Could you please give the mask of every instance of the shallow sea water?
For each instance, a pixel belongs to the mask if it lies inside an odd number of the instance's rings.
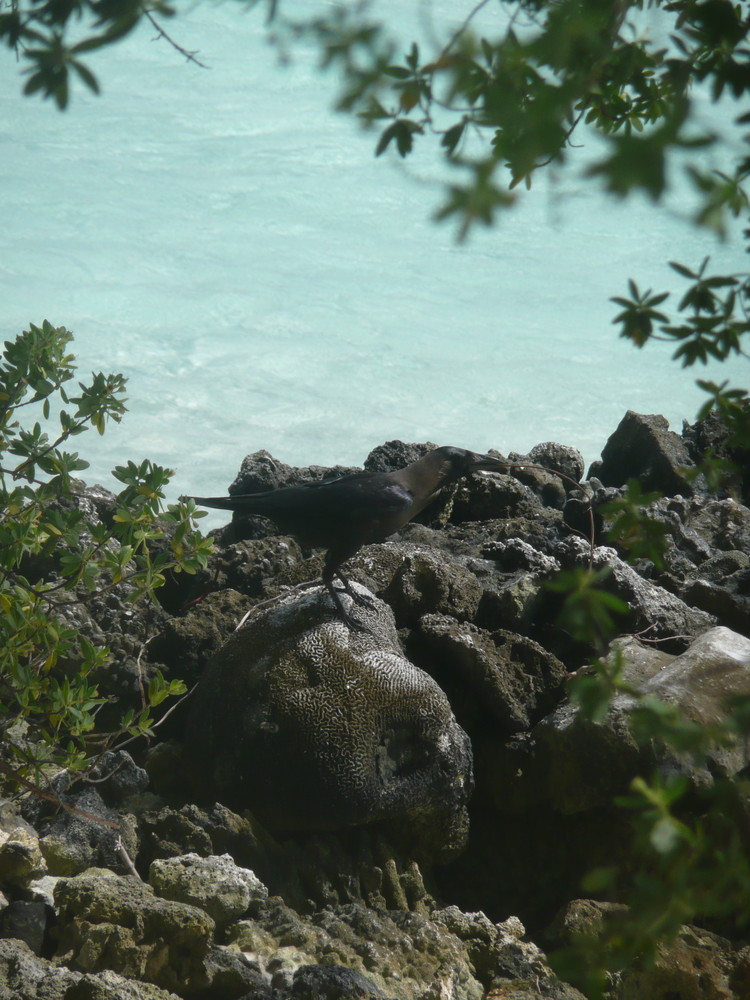
[[[198,4],[167,26],[182,46],[199,51],[210,70],[193,67],[146,29],[91,61],[104,90],[99,98],[77,89],[68,112],[20,95],[21,83],[7,52],[0,63],[0,318],[4,340],[43,318],[72,329],[81,370],[121,371],[129,377],[129,413],[102,438],[90,433],[75,443],[92,465],[86,477],[112,487],[111,466],[147,457],[176,469],[170,499],[184,492],[223,493],[247,453],[264,447],[289,464],[361,464],[371,448],[391,438],[522,452],[543,439],[575,445],[592,462],[627,409],[665,413],[677,431],[703,400],[693,381],[707,372],[679,369],[661,344],[639,351],[617,338],[609,296],[625,293],[628,276],[645,287],[681,289],[667,262],[673,258],[695,267],[710,253],[717,269],[738,270],[745,265],[736,242],[724,245],[688,224],[689,193],[679,187],[668,208],[655,211],[644,198],[613,203],[575,168],[541,180],[496,227],[459,246],[452,229],[429,218],[440,200],[435,159],[425,147],[403,165],[395,155],[374,159],[375,136],[331,110],[335,81],[318,73],[313,53],[301,49],[290,66],[281,66],[266,41],[261,16],[227,2]],[[454,3],[383,0],[376,6],[407,39],[431,12],[439,28],[461,9]],[[746,363],[737,361],[725,372],[746,385]],[[574,154],[589,160],[600,152],[591,142]],[[706,118],[717,119],[704,96],[695,95]]]

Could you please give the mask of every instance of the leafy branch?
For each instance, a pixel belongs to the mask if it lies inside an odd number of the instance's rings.
[[[164,506],[164,490],[173,473],[147,460],[116,467],[114,474],[123,486],[108,517],[92,518],[79,503],[81,488],[73,476],[88,465],[76,452],[62,452],[59,446],[93,426],[102,434],[109,420],[119,421],[125,412],[123,376],[94,374],[89,382],[78,382],[80,393],[71,397],[64,387],[75,375],[74,356],[67,351],[73,335],[45,321],[5,344],[0,367],[0,722],[6,751],[12,755],[14,780],[39,781],[50,764],[76,772],[86,766],[92,748],[109,737],[96,733],[97,716],[105,702],[94,679],[110,660],[110,652],[87,637],[85,626],[71,625],[71,611],[114,591],[126,602],[151,601],[170,573],[193,573],[205,566],[212,544],[196,530],[196,511],[181,503]],[[167,680],[157,670],[143,694],[140,711],[126,710],[118,731],[135,737],[151,734],[154,711],[166,698],[186,691],[181,680]],[[51,400],[60,400],[59,432],[49,435],[37,420],[30,430],[21,425],[17,415],[29,403],[41,408],[43,422],[50,422]]]

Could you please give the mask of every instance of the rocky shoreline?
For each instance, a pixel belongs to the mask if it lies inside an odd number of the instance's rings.
[[[629,608],[610,654],[621,656],[628,681],[704,724],[722,716],[727,694],[750,694],[750,481],[747,461],[727,496],[710,495],[694,464],[709,442],[722,455],[721,431],[709,421],[674,434],[662,417],[628,413],[588,474],[577,450],[553,442],[508,457],[509,473],[461,480],[392,540],[364,548],[348,565],[355,585],[371,596],[366,633],[352,633],[336,620],[319,579],[322,556],[277,533],[263,518],[236,519],[215,534],[216,551],[205,575],[168,581],[157,607],[133,610],[124,587],[70,612],[92,640],[110,647],[114,658],[98,679],[103,692],[138,707],[138,691],[157,670],[197,688],[161,725],[151,746],[109,751],[84,778],[55,777],[52,795],[2,803],[0,813],[0,1000],[165,1000],[355,1000],[579,1000],[584,994],[553,975],[544,954],[614,904],[581,899],[581,878],[593,868],[629,856],[631,833],[613,802],[635,775],[657,767],[682,768],[696,786],[747,767],[745,746],[719,747],[702,766],[654,758],[629,732],[629,698],[619,694],[602,723],[585,722],[566,698],[566,681],[601,651],[557,624],[560,596],[546,585],[556,573],[589,563],[610,570],[604,586]],[[649,971],[626,973],[610,985],[615,999],[750,998],[750,946],[710,929],[690,927]],[[628,478],[664,495],[648,508],[667,543],[661,567],[644,557],[630,563],[607,540],[603,505],[619,496]],[[260,451],[244,459],[232,491],[251,492],[355,470],[293,469]],[[433,446],[389,442],[370,453],[366,469],[399,469]],[[78,503],[92,521],[112,515],[112,496],[97,487],[80,491]],[[590,546],[587,497],[593,497],[593,554]]]

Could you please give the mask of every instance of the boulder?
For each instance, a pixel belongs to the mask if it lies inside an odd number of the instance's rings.
[[[13,900],[0,913],[0,938],[13,938],[23,940],[35,954],[41,955],[44,944],[49,914],[51,912],[43,902],[35,901]]]
[[[88,785],[78,790],[60,793],[61,799],[70,807],[40,821],[40,846],[50,874],[62,876],[77,874],[92,866],[104,866],[123,873],[129,870],[121,852],[120,843],[131,859],[137,854],[138,842],[135,818],[131,814],[120,812],[107,806],[96,785]]]
[[[654,761],[651,748],[639,746],[630,729],[630,716],[637,702],[630,694],[615,695],[608,715],[600,723],[585,719],[573,704],[565,703],[507,750],[495,774],[495,808],[513,813],[543,804],[557,813],[574,813],[610,805],[613,796],[625,791],[631,778]],[[723,627],[714,627],[696,639],[683,654],[673,655],[647,648],[630,636],[616,641],[610,654],[622,658],[624,679],[639,686],[641,693],[679,706],[689,719],[707,725],[727,718],[727,701],[732,695],[750,695],[750,640]],[[717,747],[709,759],[730,773],[738,772],[745,764],[745,747],[740,739],[734,747]],[[698,783],[703,783],[706,774],[685,760],[683,765]]]
[[[644,490],[657,491],[667,496],[683,495],[692,496],[695,491],[694,477],[688,474],[696,470],[685,442],[675,433],[669,430],[669,422],[662,415],[643,415],[629,410],[607,442],[602,452],[601,462],[595,464],[591,471],[606,486],[622,486],[631,478],[639,481]]]
[[[631,565],[623,561],[612,547],[598,546],[592,553],[588,543],[577,535],[558,543],[556,553],[562,565],[592,566],[596,570],[608,570],[608,575],[602,579],[600,586],[619,597],[629,608],[628,615],[618,619],[618,627],[624,632],[636,634],[643,632],[651,639],[670,640],[673,649],[685,649],[690,640],[716,624],[716,617],[690,605],[663,587],[645,578]]]
[[[100,972],[108,969],[130,978],[141,979],[167,990],[195,992],[207,983],[204,961],[214,930],[214,921],[199,907],[157,898],[151,887],[132,876],[117,877],[109,873],[93,873],[60,880],[55,888],[55,899],[59,914],[60,932],[55,961],[82,972]]]
[[[462,723],[472,736],[477,725],[489,726],[497,733],[511,734],[528,729],[555,706],[562,695],[566,669],[560,661],[533,640],[505,630],[487,631],[443,615],[429,614],[420,619],[418,639],[421,661],[449,695]]]
[[[408,822],[414,834],[430,831],[434,846],[451,851],[459,846],[465,834],[465,804],[472,785],[471,751],[467,735],[458,727],[446,697],[431,677],[406,660],[400,649],[390,610],[361,587],[356,588],[368,605],[352,608],[370,631],[354,632],[333,616],[328,595],[319,587],[301,597],[292,595],[257,613],[225,644],[212,661],[193,698],[188,727],[188,750],[205,793],[216,795],[231,806],[251,809],[274,830],[330,830],[373,821]]]
[[[247,909],[251,899],[268,896],[268,891],[252,871],[237,866],[230,855],[202,857],[194,853],[153,861],[149,871],[149,882],[160,897],[197,906],[210,915],[218,926],[224,925],[241,916]]]
[[[528,460],[545,468],[562,475],[578,484],[583,478],[585,468],[584,458],[578,449],[555,442],[543,442],[532,447],[527,456]],[[566,481],[564,484],[566,493],[575,488],[572,483]]]
[[[167,991],[149,983],[123,976],[109,969],[96,973],[83,973],[59,966],[36,956],[23,941],[14,939],[0,940],[0,1000],[181,1000],[176,993]]]
[[[0,832],[0,882],[10,884],[25,884],[46,873],[47,865],[40,846],[38,837],[28,823],[22,825],[14,825],[6,832]]]
[[[717,934],[696,926],[684,925],[674,940],[658,944],[654,963],[639,963],[637,967],[624,969],[611,980],[607,996],[612,1000],[643,1000],[647,998],[678,998],[682,1000],[743,1000],[748,994],[749,977],[748,948],[736,945]],[[566,905],[556,917],[549,931],[549,938],[564,948],[580,948],[597,959],[601,948],[599,940],[606,926],[610,924],[610,933],[628,922],[629,914],[626,906],[589,899],[575,899]]]
[[[476,614],[482,594],[482,587],[474,575],[458,563],[428,551],[419,551],[406,556],[382,596],[392,608],[398,624],[414,626],[421,616],[429,612],[447,614],[462,620],[472,620]]]

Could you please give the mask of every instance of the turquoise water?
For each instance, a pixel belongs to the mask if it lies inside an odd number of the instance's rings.
[[[198,49],[209,70],[193,67],[146,29],[91,61],[104,88],[99,99],[78,88],[67,112],[21,96],[17,68],[6,52],[0,63],[0,312],[3,340],[45,317],[74,331],[81,370],[123,371],[129,378],[130,414],[101,439],[78,438],[77,446],[93,464],[87,478],[113,485],[107,470],[127,459],[151,458],[176,469],[173,492],[222,493],[247,453],[263,447],[290,464],[361,464],[371,447],[392,438],[519,452],[550,438],[576,446],[592,461],[627,409],[665,413],[677,430],[702,401],[691,371],[681,371],[657,345],[641,353],[616,337],[610,295],[624,294],[629,276],[645,287],[681,289],[666,262],[673,258],[694,266],[711,253],[719,270],[745,266],[737,243],[725,246],[686,223],[687,193],[678,193],[669,208],[655,212],[644,199],[613,204],[575,169],[541,181],[499,225],[458,246],[451,229],[429,221],[440,198],[435,161],[426,147],[404,165],[395,157],[373,158],[375,135],[330,110],[335,83],[317,72],[312,54],[303,50],[284,68],[266,42],[261,16],[228,3],[199,5],[168,26],[185,49]],[[379,7],[408,36],[424,5],[383,0]],[[461,6],[443,1],[432,6],[438,22]],[[733,364],[734,381],[747,382],[744,363]]]

